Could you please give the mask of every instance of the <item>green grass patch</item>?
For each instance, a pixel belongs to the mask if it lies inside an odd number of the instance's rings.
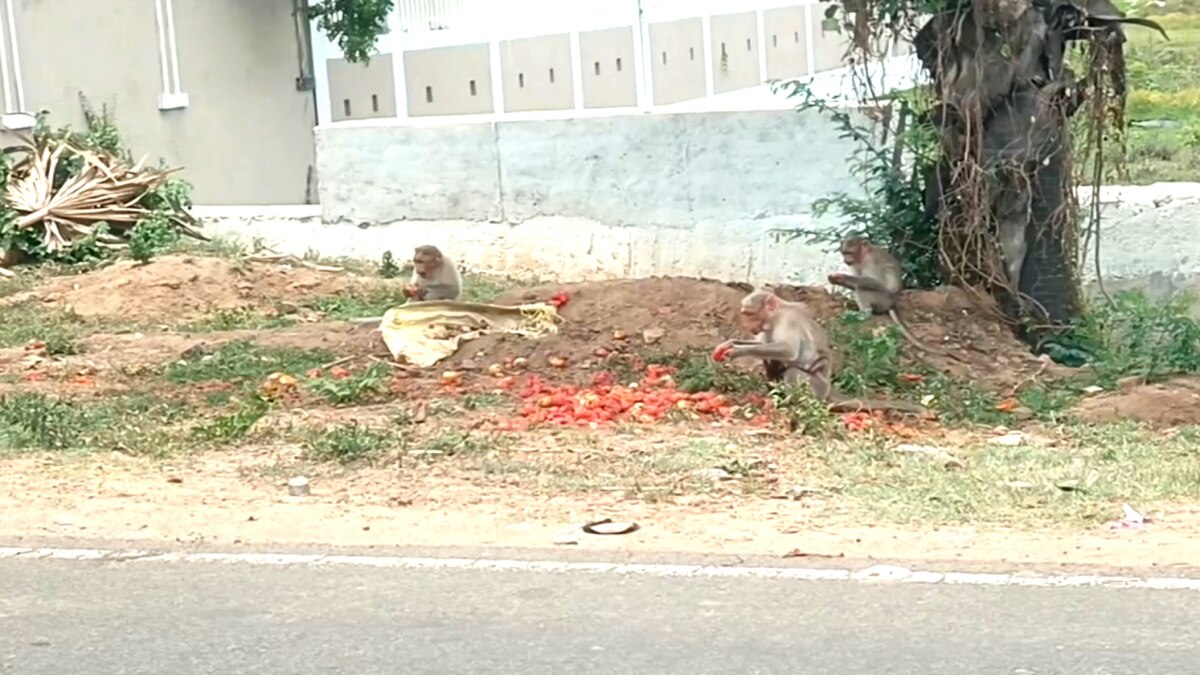
[[[1074,366],[1087,365],[1086,381],[1107,387],[1123,376],[1136,376],[1151,381],[1159,381],[1174,375],[1200,372],[1200,324],[1190,314],[1195,298],[1187,292],[1153,301],[1140,291],[1123,291],[1113,295],[1111,303],[1098,299],[1078,320],[1070,331],[1047,342],[1043,347],[1055,360]]]
[[[1195,502],[1200,496],[1200,431],[1191,428],[1166,438],[1160,433],[1140,430],[1131,425],[1074,428],[1068,447],[1024,445],[1013,447],[985,445],[948,451],[966,462],[963,470],[947,470],[941,462],[897,452],[886,442],[863,441],[843,446],[827,446],[817,451],[831,472],[823,488],[857,502],[859,507],[880,520],[925,526],[948,524],[999,524],[1035,527],[1074,522],[1093,523],[1119,519],[1122,501],[1143,509],[1162,502]]]
[[[186,384],[208,382],[221,382],[257,387],[269,375],[275,372],[285,372],[301,378],[306,371],[332,361],[336,357],[324,350],[311,350],[291,348],[265,347],[244,341],[237,341],[221,345],[209,352],[167,365],[163,373],[168,381],[178,384]]]
[[[407,437],[402,429],[388,428],[375,428],[351,423],[343,425],[332,426],[310,434],[303,444],[306,458],[315,461],[333,461],[344,464],[351,464],[378,459],[392,452],[403,450],[407,445]]]
[[[246,399],[231,401],[233,409],[206,420],[192,428],[192,438],[203,444],[227,443],[240,441],[248,435],[256,423],[270,411],[270,403],[255,394]]]
[[[0,309],[0,347],[16,347],[21,346],[33,340],[42,340],[46,345],[46,352],[51,355],[69,355],[78,353],[79,349],[78,342],[84,335],[90,324],[78,316],[47,307],[41,303],[32,301],[11,305]]]
[[[280,312],[270,315],[247,309],[222,309],[208,314],[198,321],[181,326],[181,330],[189,332],[208,332],[246,330],[269,330],[289,327],[295,325],[295,319]]]
[[[1126,114],[1130,123],[1126,169],[1129,183],[1146,184],[1161,181],[1195,181],[1200,173],[1200,16],[1193,5],[1173,4],[1169,13],[1153,15],[1164,27],[1170,36],[1170,42],[1152,30],[1134,26],[1127,27],[1126,61],[1130,92]],[[1158,125],[1153,127],[1138,126],[1148,122]],[[1108,182],[1119,182],[1114,173]]]
[[[0,397],[0,452],[120,450],[133,454],[164,456],[181,447],[182,435],[174,432],[173,427],[189,419],[193,413],[186,404],[165,400],[160,395],[140,393],[95,400],[76,400],[54,397],[39,393],[16,393]]]
[[[339,295],[314,298],[305,305],[331,320],[340,321],[354,320],[360,318],[381,316],[388,310],[406,303],[407,299],[403,294],[403,288],[398,284],[390,284]]]
[[[941,419],[953,424],[997,424],[1012,419],[995,408],[1001,397],[977,387],[974,383],[954,379],[919,361],[908,365],[901,363],[901,348],[905,340],[899,328],[890,324],[881,330],[873,330],[867,323],[867,316],[855,311],[848,311],[830,322],[828,327],[831,343],[841,345],[843,360],[842,366],[834,376],[834,385],[837,391],[852,397],[890,399],[921,403],[938,412]]]
[[[387,365],[375,364],[365,370],[353,373],[349,377],[338,379],[322,377],[308,382],[305,387],[331,404],[341,406],[367,403],[377,399],[385,393],[393,372]]]

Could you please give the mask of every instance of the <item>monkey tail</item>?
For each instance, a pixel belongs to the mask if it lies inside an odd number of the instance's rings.
[[[932,347],[919,340],[909,329],[905,323],[900,319],[895,309],[893,308],[888,310],[888,315],[898,327],[908,342],[922,351],[944,357],[952,358],[961,362],[966,362],[962,358],[952,352]]]
[[[901,401],[850,398],[837,401],[829,404],[828,409],[834,413],[890,411],[919,415],[927,413],[929,408],[918,404]]]

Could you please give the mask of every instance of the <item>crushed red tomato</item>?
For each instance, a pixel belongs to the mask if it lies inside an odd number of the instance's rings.
[[[847,430],[854,432],[873,430],[902,438],[914,438],[919,435],[919,431],[903,423],[887,421],[885,414],[881,410],[872,412],[860,412],[844,413],[839,416]]]
[[[557,309],[559,309],[568,303],[570,298],[568,293],[564,291],[560,291],[551,296],[547,304],[549,304]]]
[[[520,409],[520,419],[500,421],[498,427],[503,430],[520,430],[536,425],[596,427],[614,421],[652,423],[661,419],[672,411],[684,411],[716,419],[730,419],[737,409],[724,395],[713,392],[686,393],[677,389],[672,378],[673,368],[650,364],[641,380],[635,385],[627,386],[616,384],[612,373],[604,372],[594,375],[591,387],[568,386],[550,387],[534,374],[530,376],[517,396],[525,403]]]
[[[734,348],[730,345],[723,345],[717,347],[713,352],[711,356],[712,360],[716,362],[723,362]]]
[[[865,412],[855,412],[853,413],[846,413],[841,415],[841,419],[845,427],[851,431],[864,431],[872,427],[874,420],[872,414]]]

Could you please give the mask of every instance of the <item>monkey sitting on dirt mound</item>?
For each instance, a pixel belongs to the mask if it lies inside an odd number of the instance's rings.
[[[873,314],[887,314],[895,323],[909,342],[922,351],[963,361],[959,355],[928,346],[915,337],[907,326],[899,317],[895,309],[902,286],[902,270],[898,259],[884,248],[875,246],[866,236],[852,235],[842,241],[840,249],[844,262],[851,268],[853,275],[835,273],[828,276],[829,283],[853,290],[859,310]]]
[[[918,414],[928,411],[923,406],[899,401],[851,399],[838,395],[832,388],[832,354],[827,333],[813,317],[807,306],[802,303],[785,301],[766,289],[748,294],[740,303],[739,322],[743,330],[754,335],[754,340],[727,340],[714,349],[712,358],[719,362],[729,359],[748,358],[762,359],[768,380],[792,383],[807,381],[818,401],[829,402],[829,409],[835,413],[863,410],[890,410]]]

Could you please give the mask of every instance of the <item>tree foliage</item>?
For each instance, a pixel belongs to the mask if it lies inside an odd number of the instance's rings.
[[[308,4],[309,19],[315,21],[317,28],[339,47],[349,62],[368,62],[378,39],[387,29],[387,19],[394,7],[394,0],[322,0]]]

